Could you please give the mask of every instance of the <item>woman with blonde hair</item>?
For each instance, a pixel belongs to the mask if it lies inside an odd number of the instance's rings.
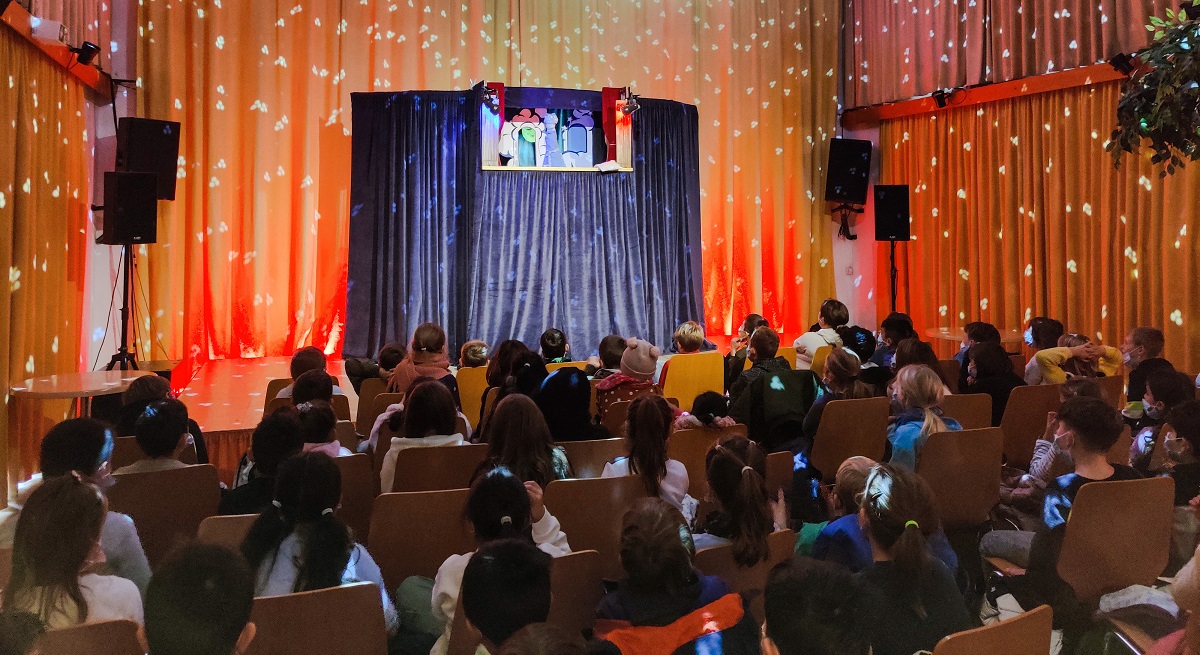
[[[911,471],[915,470],[921,450],[930,433],[961,430],[961,425],[952,418],[944,417],[939,407],[945,395],[944,384],[935,371],[924,365],[909,365],[899,371],[893,385],[893,406],[900,408],[888,425],[888,441],[891,447],[891,464],[905,468]]]

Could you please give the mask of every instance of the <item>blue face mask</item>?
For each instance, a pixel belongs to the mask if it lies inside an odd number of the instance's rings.
[[[1024,331],[1023,336],[1024,341],[1027,345],[1032,347],[1034,344],[1032,328],[1030,327]]]

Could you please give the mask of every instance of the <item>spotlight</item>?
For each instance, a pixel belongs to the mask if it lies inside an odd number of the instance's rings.
[[[498,93],[494,88],[488,87],[484,87],[484,91],[483,102],[492,112],[499,112],[499,106]]]
[[[71,47],[70,51],[77,54],[78,64],[89,65],[100,51],[100,47],[94,43],[85,40],[79,47]]]
[[[938,89],[932,93],[932,97],[936,105],[939,109],[948,107],[948,93],[943,89]]]
[[[1121,52],[1108,59],[1108,63],[1117,71],[1122,74],[1127,76],[1132,74],[1136,67],[1134,60],[1129,54]]]
[[[626,103],[620,110],[626,115],[630,115],[639,109],[638,97],[636,94],[628,93]]]

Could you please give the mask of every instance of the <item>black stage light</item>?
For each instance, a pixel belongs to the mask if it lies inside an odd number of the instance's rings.
[[[85,40],[79,47],[73,47],[69,50],[77,54],[78,63],[84,65],[89,65],[100,51],[100,47],[94,43]]]

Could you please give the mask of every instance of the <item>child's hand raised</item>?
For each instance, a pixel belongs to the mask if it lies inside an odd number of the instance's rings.
[[[528,481],[523,483],[526,489],[530,500],[531,508],[531,520],[535,523],[541,520],[544,516],[546,511],[543,500],[543,490],[536,482]]]

